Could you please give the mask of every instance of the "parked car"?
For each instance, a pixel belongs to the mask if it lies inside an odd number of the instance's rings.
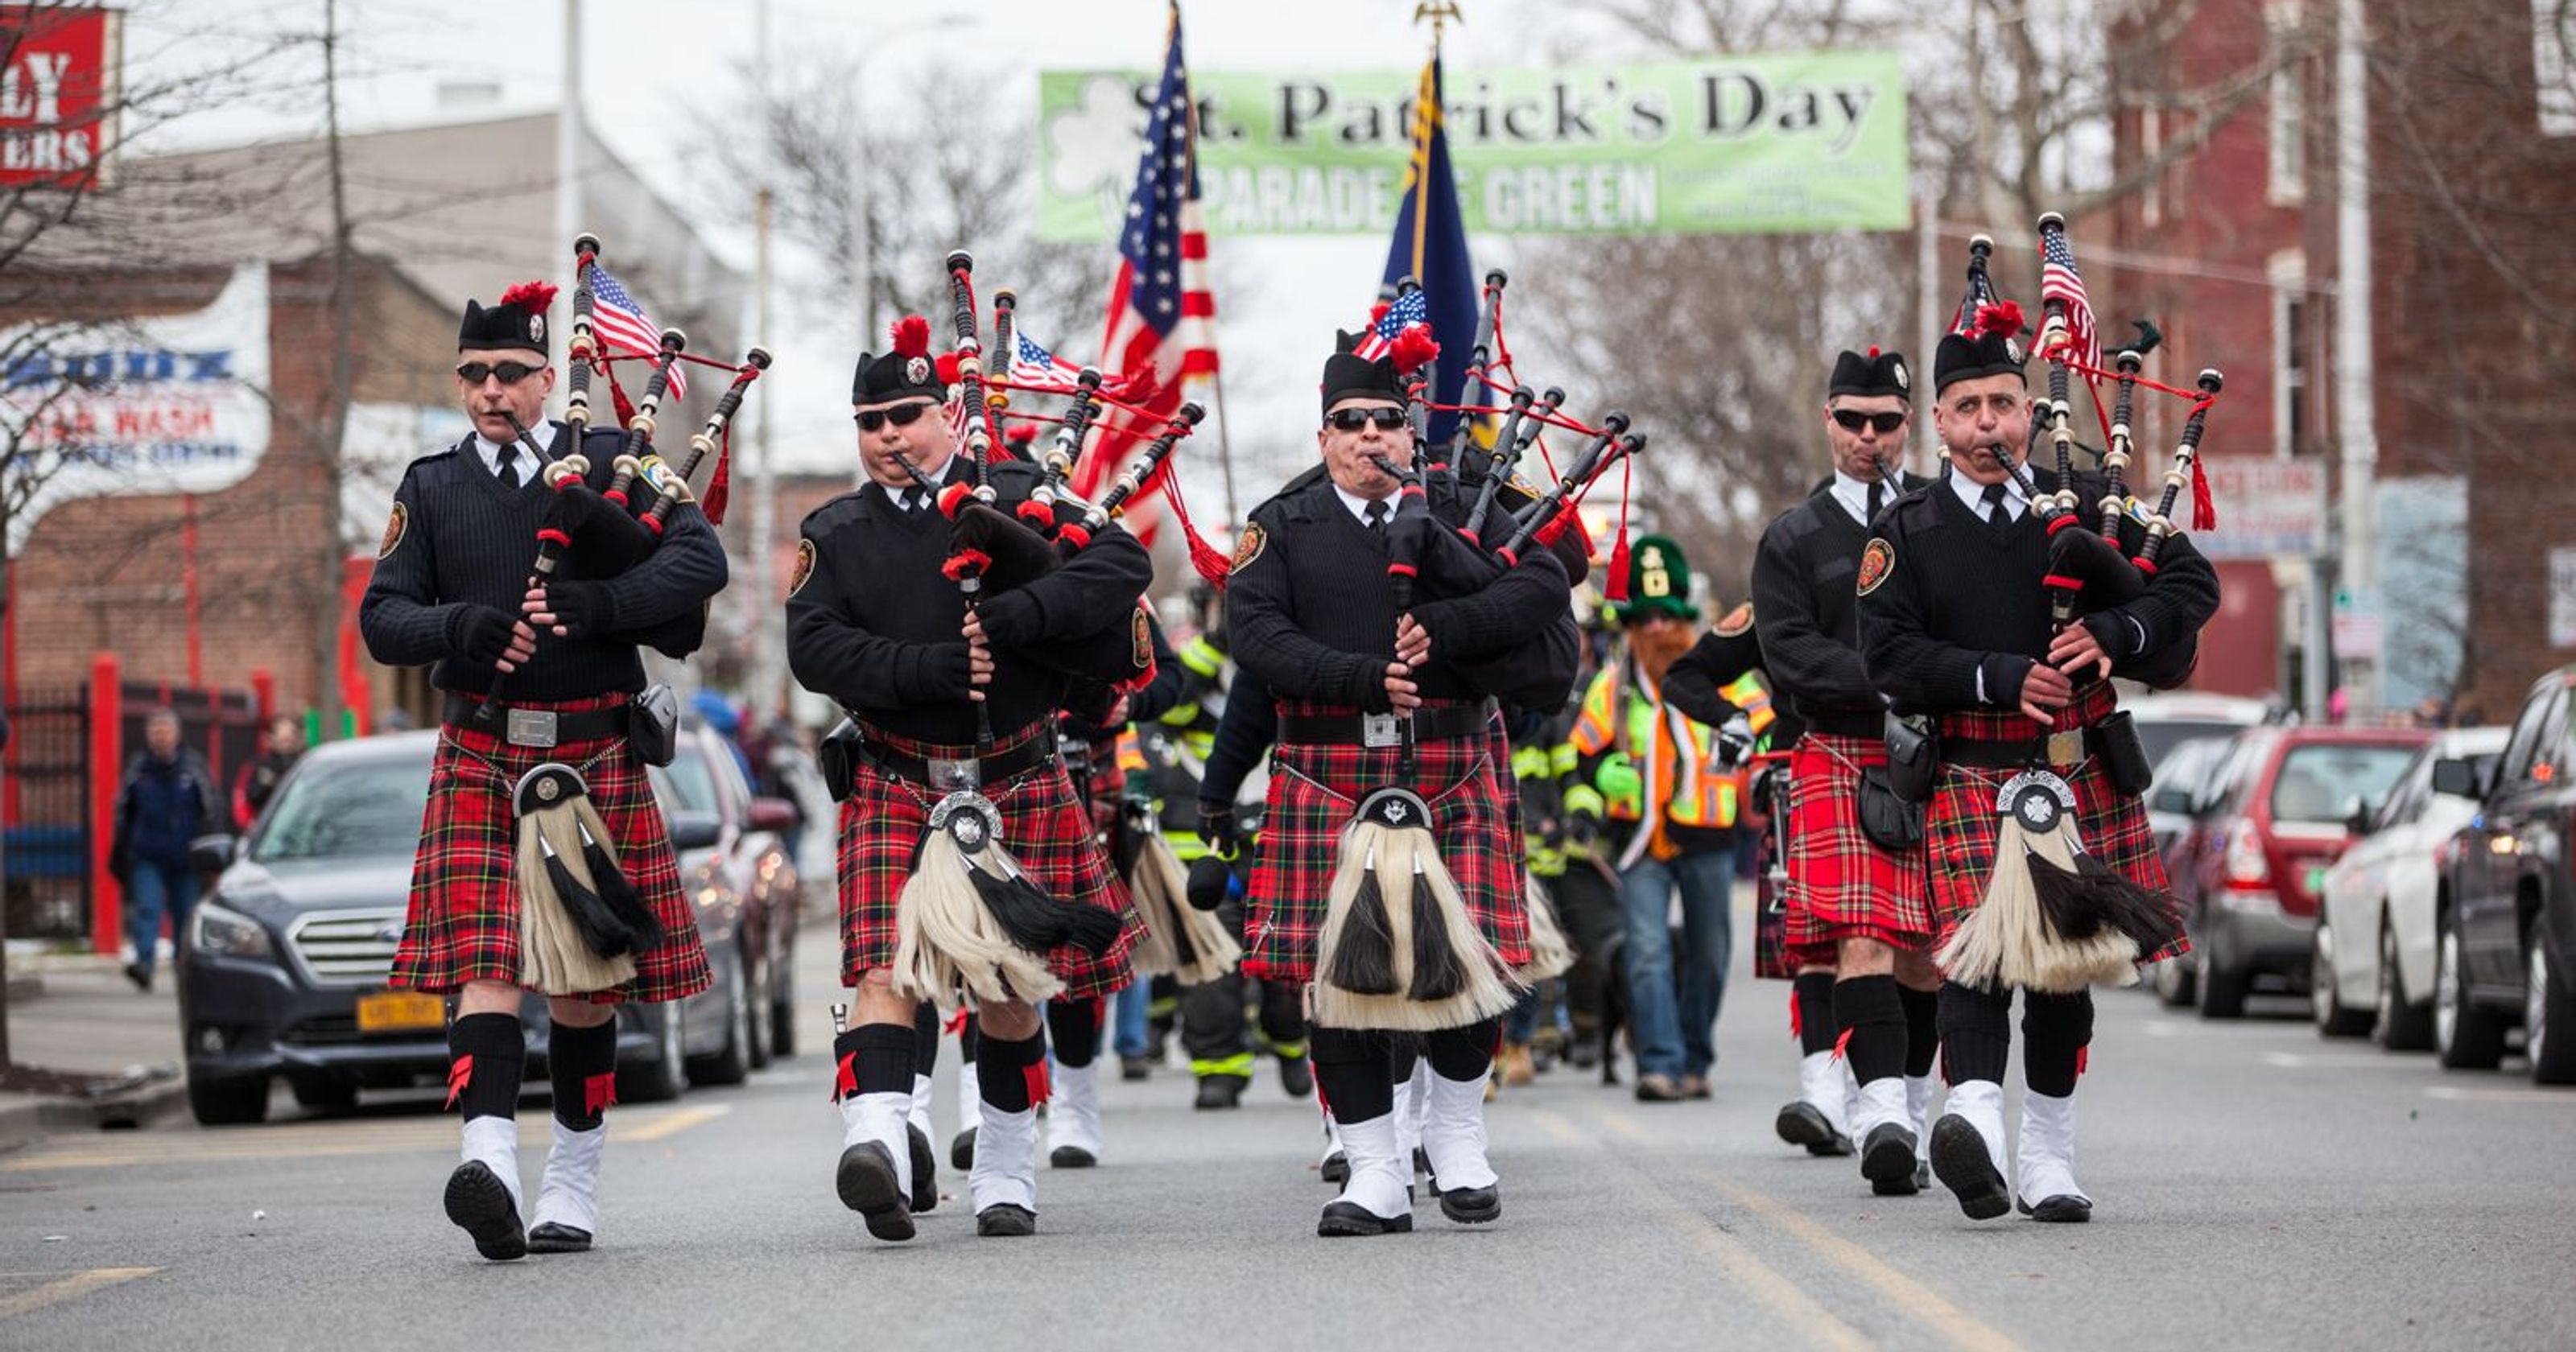
[[[2433,986],[2435,1051],[2447,1068],[2487,1068],[2499,1063],[2509,1028],[2521,1024],[2533,1080],[2551,1085],[2576,1082],[2576,941],[2576,877],[2571,877],[2568,834],[2576,824],[2576,735],[2571,735],[2571,714],[2576,714],[2576,664],[2545,675],[2531,687],[2492,775],[2480,776],[2473,760],[2447,759],[2434,765],[2432,782],[2438,790],[2477,797],[2478,813],[2454,838],[2436,905]]]
[[[2233,743],[2232,736],[2193,737],[2173,744],[2153,766],[2147,801],[2151,832],[2160,856],[2171,860],[2171,851],[2192,825],[2192,806],[2203,798],[2211,780],[2226,762]]]
[[[2280,711],[2264,700],[2187,691],[2146,693],[2121,699],[2121,707],[2128,712],[2139,733],[2150,765],[2160,767],[2174,748],[2187,741],[2212,738],[2224,739],[2245,728],[2278,722]]]
[[[736,757],[717,732],[694,722],[684,727],[672,765],[654,772],[656,788],[669,812],[685,888],[696,900],[720,991],[722,1038],[713,1052],[688,1062],[689,1075],[697,1083],[736,1084],[773,1057],[793,1054],[793,961],[801,898],[800,874],[783,836],[799,822],[797,807],[786,800],[753,796]]]
[[[348,1107],[361,1091],[442,1085],[448,1071],[445,999],[385,988],[401,932],[437,733],[418,731],[324,744],[302,756],[245,838],[210,837],[201,858],[221,873],[193,914],[182,952],[181,1012],[192,1110],[207,1125],[264,1121],[273,1079],[284,1078],[301,1105]],[[684,1058],[719,1051],[725,986],[682,1003],[619,1006],[618,1095],[629,1103],[673,1098],[685,1090]],[[521,1006],[530,1041],[527,1076],[544,1083],[549,1025],[542,996],[530,995]],[[721,967],[731,944],[701,909],[701,929]]]
[[[2240,1017],[2248,994],[2260,978],[2282,978],[2293,991],[2305,987],[2319,896],[2326,871],[2354,839],[2349,822],[2360,804],[2382,801],[2432,734],[2416,729],[2263,726],[2244,730],[2216,781],[2217,795],[2201,804],[2186,844],[2177,893],[2186,906],[2198,1007],[2206,1018]]]
[[[837,832],[838,810],[813,754],[798,746],[780,742],[771,749],[773,777],[800,814],[800,826],[790,834],[790,846],[804,890],[806,905],[819,915],[837,913]]]
[[[2483,783],[2506,744],[2508,728],[2490,727],[2444,731],[2409,764],[2391,794],[2368,815],[2367,832],[2328,871],[2313,941],[2310,992],[2314,1020],[2323,1036],[2357,1036],[2368,1032],[2390,1050],[2426,1050],[2432,1046],[2432,1003],[2436,901],[2443,856],[2453,848],[2454,837],[2477,813],[2474,797],[2437,791],[2432,782],[2436,765],[2445,760],[2466,760]]]
[[[2223,807],[2240,743],[2235,733],[2188,739],[2174,745],[2157,765],[2147,801],[2151,833],[2172,888],[2187,914],[2196,906],[2194,862],[2224,827]],[[2168,1007],[2193,1005],[2197,995],[2197,954],[2188,954],[2154,964],[2148,971],[2149,986]]]

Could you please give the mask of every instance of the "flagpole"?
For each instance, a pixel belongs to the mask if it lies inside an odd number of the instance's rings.
[[[1223,387],[1223,366],[1220,358],[1208,381],[1215,410],[1218,451],[1226,519],[1231,527],[1241,522],[1227,419],[1227,407]],[[1190,159],[1189,179],[1195,192],[1197,177],[1196,149],[1200,130],[1195,92],[1184,75],[1184,90],[1188,97],[1185,115],[1187,130],[1187,152]],[[1216,342],[1215,320],[1212,312],[1200,321],[1206,328],[1207,340],[1212,351],[1221,351]],[[1170,0],[1167,24],[1176,31],[1181,19],[1178,0]],[[1208,269],[1211,298],[1213,292],[1212,259],[1203,259],[1201,265]]]

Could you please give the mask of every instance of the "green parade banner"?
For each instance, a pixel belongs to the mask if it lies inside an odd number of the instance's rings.
[[[1911,224],[1907,112],[1901,60],[1893,51],[1722,57],[1680,64],[1449,73],[1447,121],[1464,216],[1470,233],[1583,234],[1763,233],[1902,229]],[[1403,187],[1418,71],[1320,73],[1193,72],[1202,192],[1213,235],[1381,234],[1390,228]],[[1159,74],[1145,71],[1048,71],[1039,73],[1038,237],[1055,242],[1094,242],[1115,239],[1133,186],[1146,114]]]

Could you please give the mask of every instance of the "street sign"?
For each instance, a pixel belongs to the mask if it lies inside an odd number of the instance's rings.
[[[121,10],[61,4],[0,5],[0,110],[0,187],[84,188],[104,181],[107,158],[115,142],[121,98]]]
[[[2193,534],[2193,541],[2204,555],[2213,559],[2248,560],[2286,556],[2309,557],[2324,552],[2327,540],[2327,468],[2322,461],[2249,456],[2207,457],[2198,468],[2207,475],[2219,522],[2216,530]],[[2177,524],[2185,524],[2182,504],[2177,503]]]
[[[2559,546],[2549,550],[2548,634],[2550,646],[2557,648],[2576,647],[2576,547]]]

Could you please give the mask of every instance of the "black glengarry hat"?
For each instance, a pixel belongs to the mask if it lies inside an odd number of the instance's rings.
[[[1839,354],[1830,380],[1828,396],[1889,396],[1911,398],[1910,374],[1902,354],[1872,346],[1863,354],[1846,350]]]
[[[1941,338],[1935,357],[1935,394],[1958,381],[2008,373],[2027,380],[2023,367],[2027,354],[2019,339],[2023,326],[2023,315],[2018,305],[2007,300],[1979,306],[1971,333],[1952,333]]]
[[[528,281],[508,287],[496,304],[488,308],[469,298],[460,325],[458,350],[481,349],[526,349],[542,355],[549,354],[546,313],[557,293],[557,287],[542,281]]]
[[[949,375],[945,362],[929,355],[930,331],[926,318],[911,314],[898,320],[891,328],[892,349],[884,354],[862,354],[855,369],[852,396],[853,405],[883,404],[920,396],[945,402]]]

